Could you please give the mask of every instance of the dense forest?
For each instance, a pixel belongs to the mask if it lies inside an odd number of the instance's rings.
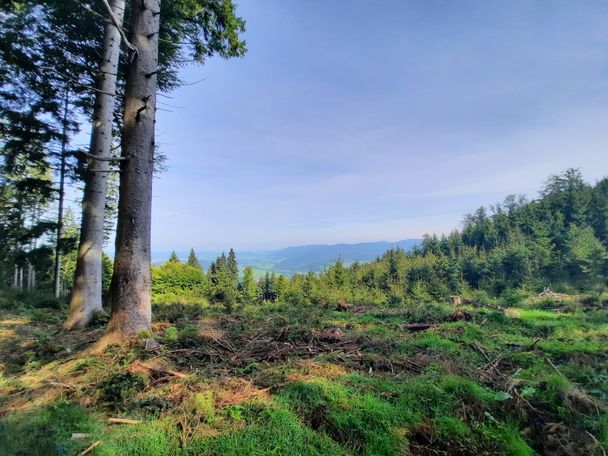
[[[480,208],[465,217],[462,229],[443,236],[427,235],[421,244],[408,252],[392,248],[374,262],[345,265],[339,260],[319,274],[295,274],[289,278],[269,272],[258,280],[254,280],[252,268],[244,268],[240,282],[234,250],[217,258],[206,273],[200,267],[194,250],[186,263],[181,264],[175,255],[166,263],[153,269],[153,295],[157,302],[197,300],[203,302],[224,303],[229,310],[237,303],[274,302],[334,304],[340,301],[356,304],[372,303],[399,306],[409,303],[447,300],[452,295],[461,295],[483,300],[529,292],[542,292],[546,287],[557,292],[594,292],[598,300],[607,283],[608,271],[608,178],[593,184],[586,183],[578,170],[570,169],[559,175],[549,177],[537,198],[531,201],[522,196],[508,196],[503,203],[486,208]]]

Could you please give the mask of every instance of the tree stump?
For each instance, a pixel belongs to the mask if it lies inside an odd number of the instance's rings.
[[[462,305],[462,298],[459,296],[450,296],[450,303],[453,305]]]
[[[350,309],[351,307],[352,309],[352,304],[350,304],[344,300],[339,300],[337,304],[336,309],[338,311],[345,311]]]

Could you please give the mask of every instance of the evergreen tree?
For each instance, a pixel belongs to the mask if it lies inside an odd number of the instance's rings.
[[[175,251],[172,251],[172,252],[168,260],[169,263],[181,263],[181,262],[177,255]]]
[[[252,266],[246,266],[243,271],[243,276],[242,280],[240,284],[240,290],[243,301],[250,303],[254,302],[258,297],[257,285],[254,280],[254,272]]]
[[[233,249],[231,248],[228,255],[227,262],[228,271],[229,271],[231,279],[235,284],[238,284],[238,264],[237,262],[235,253]]]
[[[109,178],[113,136],[112,132],[117,85],[122,25],[126,4],[125,0],[112,0],[111,4],[106,3],[108,8],[103,40],[96,87],[95,100],[92,117],[91,139],[88,157],[82,206],[82,217],[79,252],[77,261],[75,283],[70,304],[70,313],[63,327],[67,329],[86,326],[92,321],[94,314],[102,311],[103,267],[104,218]]]
[[[199,261],[193,248],[191,248],[188,258],[187,263],[189,265],[196,268],[203,269],[202,268]]]
[[[230,311],[238,299],[239,295],[238,284],[238,275],[235,282],[233,273],[230,267],[229,260],[223,252],[211,265],[208,273],[210,284],[209,296],[211,301],[224,303],[227,309]]]
[[[260,282],[260,286],[261,296],[263,301],[275,301],[277,297],[277,293],[275,279],[275,273],[267,271],[263,278]]]
[[[289,289],[289,280],[285,275],[281,274],[275,279],[275,284],[276,300],[280,301],[284,301],[288,295]]]

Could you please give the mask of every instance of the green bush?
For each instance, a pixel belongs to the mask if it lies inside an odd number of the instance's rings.
[[[202,297],[206,293],[207,287],[207,280],[203,271],[199,268],[185,264],[173,262],[168,262],[160,266],[152,266],[152,293],[156,296],[170,296],[181,297],[186,296],[197,297]]]

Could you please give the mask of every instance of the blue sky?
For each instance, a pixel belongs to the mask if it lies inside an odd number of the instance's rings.
[[[242,60],[211,59],[205,66],[185,69],[181,77],[187,82],[205,80],[178,90],[162,103],[158,117],[157,140],[168,159],[169,169],[155,181],[153,208],[153,249],[263,249],[302,244],[395,240],[458,228],[464,212],[502,200],[510,192],[534,196],[547,176],[577,166],[591,182],[608,174],[608,4],[603,1],[489,1],[237,0],[239,13],[247,20],[248,55]]]

